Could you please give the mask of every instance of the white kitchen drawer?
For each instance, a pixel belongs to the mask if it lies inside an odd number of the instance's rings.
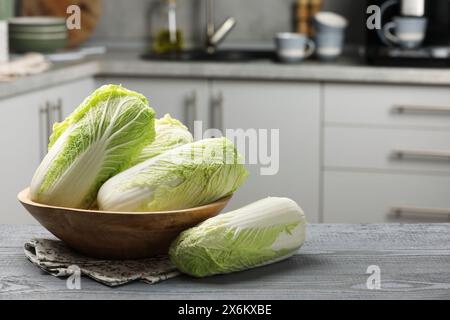
[[[408,86],[390,85],[324,84],[324,115],[325,123],[334,123],[363,125],[400,126],[450,127],[450,89],[446,87]],[[402,113],[397,107],[405,107]]]
[[[329,126],[324,128],[324,164],[326,168],[360,168],[399,170],[414,170],[450,172],[450,130],[389,129],[369,127],[370,128]]]
[[[449,222],[450,207],[450,175],[426,175],[388,174],[342,171],[332,171],[326,170],[324,174],[324,203],[323,210],[325,223],[366,223],[399,222],[411,223],[418,222]],[[403,212],[398,216],[392,208],[409,207],[416,208],[419,213],[415,213],[410,210]],[[432,209],[449,213],[449,214],[433,214],[424,209]]]

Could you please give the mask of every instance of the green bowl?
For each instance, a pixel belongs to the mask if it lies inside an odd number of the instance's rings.
[[[64,48],[67,42],[67,31],[62,32],[46,33],[27,33],[9,32],[9,43],[11,51],[18,53],[34,52],[45,53],[52,53],[56,51]]]
[[[64,18],[48,17],[16,17],[8,20],[9,28],[10,32],[15,33],[51,33],[66,32],[67,30],[66,24]]]
[[[33,17],[17,17],[9,19],[8,20],[8,24],[13,27],[20,26],[38,27],[45,26],[59,26],[66,25],[65,18],[46,16],[35,16]]]
[[[66,32],[67,28],[65,24],[63,25],[43,26],[39,26],[17,25],[9,25],[9,31],[12,33],[55,33]]]

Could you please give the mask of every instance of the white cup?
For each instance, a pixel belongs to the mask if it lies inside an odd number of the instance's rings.
[[[393,21],[386,23],[383,28],[383,32],[386,38],[393,43],[405,48],[410,48],[410,49],[419,47],[422,43],[425,37],[427,25],[427,19],[424,17],[394,17]]]
[[[288,62],[299,62],[307,58],[313,54],[315,49],[315,45],[313,41],[303,34],[297,33],[292,33],[287,32],[283,33],[278,33],[275,38],[276,47],[278,56],[281,61]]]

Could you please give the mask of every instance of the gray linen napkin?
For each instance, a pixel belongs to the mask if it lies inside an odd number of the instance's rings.
[[[137,280],[152,284],[175,277],[180,274],[175,267],[170,261],[168,256],[159,256],[145,259],[116,261],[114,260],[104,260],[89,258],[76,253],[61,241],[57,240],[43,239],[33,239],[23,245],[26,257],[35,265],[47,272],[57,277],[67,277],[73,274],[73,266],[77,266],[83,275],[87,276],[101,283],[112,287],[122,285]]]

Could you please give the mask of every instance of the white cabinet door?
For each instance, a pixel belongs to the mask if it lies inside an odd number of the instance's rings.
[[[324,223],[418,222],[437,222],[448,221],[450,204],[448,153],[450,149],[450,106],[448,102],[450,98],[450,92],[447,87],[439,86],[384,85],[364,84],[359,85],[337,84],[325,84],[323,93],[324,109],[324,142],[323,207]]]
[[[163,116],[167,113],[183,122],[193,132],[193,121],[202,121],[205,125],[208,119],[207,108],[209,98],[208,89],[208,80],[182,80],[170,79],[148,78],[121,78],[96,78],[97,86],[108,84],[120,84],[127,88],[141,93],[147,97],[150,105],[156,112],[158,118]]]
[[[250,173],[247,181],[236,193],[227,209],[234,209],[268,196],[277,196],[293,198],[303,208],[310,222],[319,222],[320,146],[320,84],[243,81],[213,81],[212,91],[213,101],[211,106],[212,126],[222,130],[233,129],[243,129],[249,138],[245,149],[233,139],[246,159],[246,165]],[[272,137],[273,130],[279,130],[279,140],[269,138],[264,140],[265,131],[268,137]],[[262,168],[271,168],[275,170],[272,175],[262,175]],[[248,148],[253,143],[259,143],[258,148]],[[252,157],[257,159],[258,164],[248,164],[255,161]],[[227,136],[231,138],[232,131],[228,131]],[[278,155],[276,146],[280,147]]]
[[[45,146],[45,115],[40,112],[40,107],[43,106],[43,96],[40,92],[7,99],[0,101],[0,145],[1,153],[0,176],[2,177],[0,183],[0,223],[34,223],[34,220],[19,203],[16,197],[17,193],[29,185],[33,174],[38,165]]]
[[[50,95],[62,100],[62,118],[66,117],[76,108],[81,104],[81,102],[95,90],[95,80],[92,78],[87,78],[49,89]]]
[[[89,78],[81,80],[1,100],[0,101],[0,147],[2,154],[0,161],[0,174],[2,178],[0,182],[0,224],[37,223],[17,201],[16,196],[19,191],[28,186],[36,169],[47,150],[48,138],[53,122],[58,121],[69,114],[94,88],[94,80]],[[61,100],[62,109],[58,109],[58,100]],[[50,108],[47,114],[46,105]]]
[[[49,111],[49,116],[50,128],[54,122],[60,122],[72,113],[81,103],[88,96],[95,90],[95,80],[92,78],[86,78],[46,89],[40,92],[45,94],[45,103],[48,103]]]

